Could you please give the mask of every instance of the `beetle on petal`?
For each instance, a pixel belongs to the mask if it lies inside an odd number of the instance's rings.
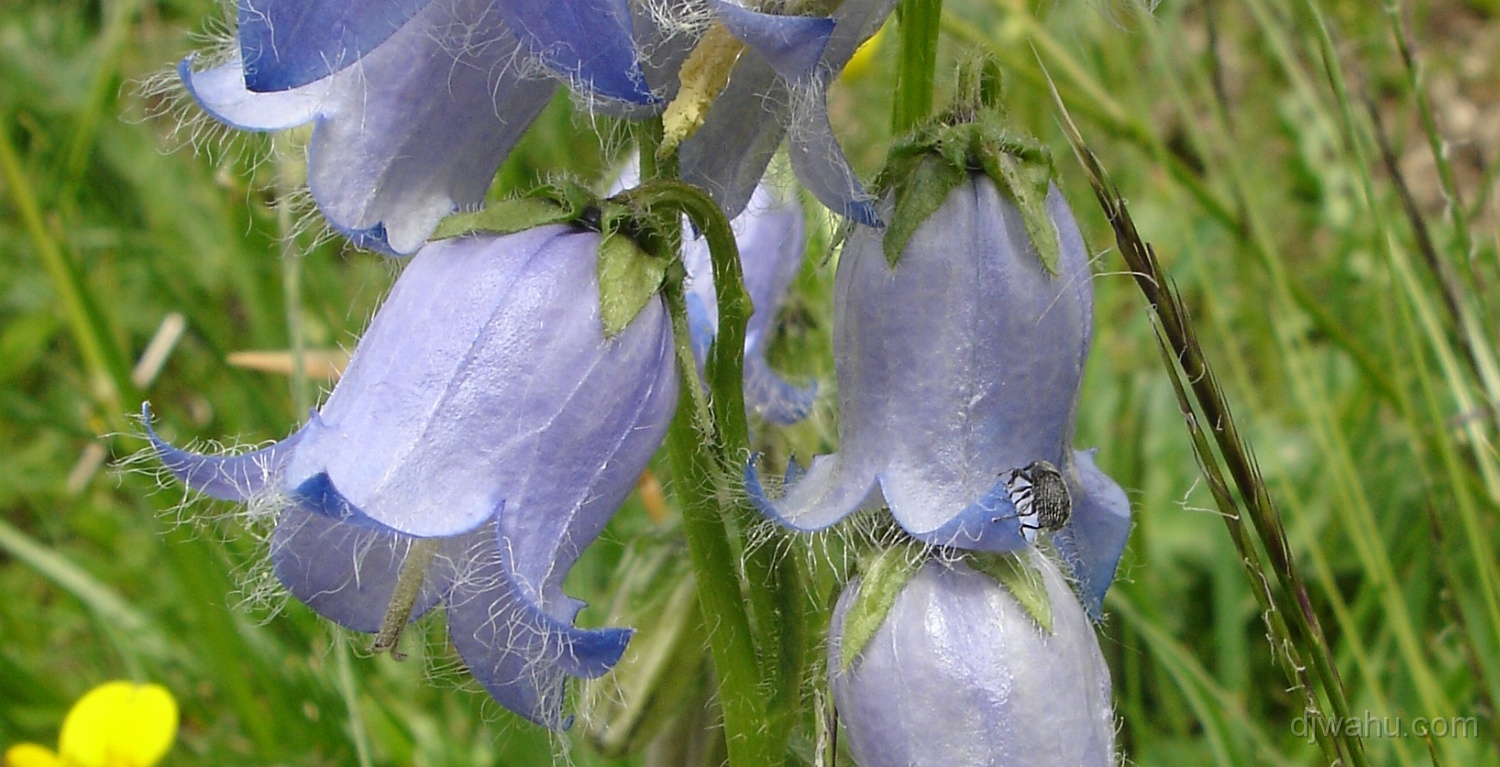
[[[796,530],[826,529],[859,508],[886,506],[907,533],[930,545],[996,552],[1026,548],[1037,524],[1026,522],[1011,495],[1012,473],[1044,460],[1063,474],[1071,498],[1069,518],[1054,540],[1079,581],[1088,611],[1096,616],[1129,532],[1129,505],[1122,491],[1095,467],[1091,455],[1071,450],[1079,387],[1091,337],[1092,299],[1088,252],[1070,211],[1055,187],[1045,194],[1044,209],[1058,240],[1056,272],[1045,266],[1017,204],[988,175],[967,172],[934,212],[913,229],[894,265],[886,258],[884,231],[861,226],[851,235],[840,259],[835,287],[835,367],[840,399],[840,452],[817,458],[779,501],[767,498],[753,463],[745,471],[752,498],[765,514]]]

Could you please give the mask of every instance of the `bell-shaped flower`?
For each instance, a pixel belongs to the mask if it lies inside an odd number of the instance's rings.
[[[240,130],[275,131],[313,123],[308,156],[308,183],[313,199],[331,226],[360,246],[395,254],[411,254],[425,242],[439,221],[456,208],[481,203],[500,164],[556,90],[556,82],[524,72],[520,44],[491,9],[492,0],[436,0],[393,4],[389,17],[344,9],[345,2],[273,2],[266,13],[241,11],[241,49],[222,64],[199,70],[193,56],[179,63],[179,75],[196,101],[214,118]],[[368,29],[384,18],[381,37]],[[347,21],[327,24],[325,13]],[[412,11],[404,20],[397,10]]]
[[[275,573],[292,594],[344,627],[385,635],[444,601],[451,638],[472,673],[501,704],[540,723],[559,726],[563,676],[594,677],[616,662],[629,637],[629,629],[581,630],[571,624],[582,604],[562,593],[563,577],[630,491],[663,437],[675,405],[678,385],[670,325],[661,300],[653,296],[621,333],[605,337],[597,281],[601,235],[560,223],[505,236],[469,236],[428,245],[412,259],[361,341],[342,379],[308,424],[283,442],[242,456],[216,457],[184,452],[151,435],[159,458],[186,486],[215,498],[284,505],[271,541]]]
[[[835,705],[855,762],[861,767],[949,767],[953,765],[988,765],[992,767],[1113,767],[1116,763],[1110,677],[1092,626],[1064,578],[1044,556],[1026,556],[1039,571],[1050,603],[1051,630],[1043,628],[1008,589],[991,576],[964,563],[927,559],[894,598],[882,621],[852,658],[843,648],[852,627],[846,620],[862,585],[853,580],[841,595],[831,624],[828,660]]]
[[[681,178],[706,190],[731,218],[744,209],[783,137],[788,139],[792,166],[800,183],[832,211],[866,225],[878,225],[879,217],[833,134],[827,113],[826,90],[860,45],[877,31],[895,5],[895,0],[843,0],[828,18],[763,13],[748,2],[707,0],[720,27],[711,27],[684,66],[678,98],[688,115],[686,128],[675,127],[674,104],[667,108],[666,131],[681,131]]]
[[[244,85],[251,92],[278,92],[303,86],[351,67],[441,0],[237,0],[237,50],[244,67]],[[472,7],[462,18],[428,17],[427,30],[446,36],[443,25],[459,22],[472,24],[498,18],[526,51],[574,85],[604,97],[642,103],[650,102],[634,40],[628,0],[490,0]],[[472,38],[476,45],[489,42],[484,35]]]
[[[1061,473],[1071,500],[1067,523],[1053,538],[1077,579],[1089,611],[1096,616],[1129,532],[1129,504],[1122,491],[1096,468],[1090,454],[1071,450],[1078,393],[1091,335],[1092,295],[1088,252],[1068,206],[1054,187],[1046,194],[1044,208],[1059,250],[1055,272],[1045,267],[1017,205],[984,174],[972,173],[951,190],[932,214],[915,226],[893,266],[884,251],[884,231],[858,226],[840,256],[835,285],[835,369],[840,396],[839,453],[815,458],[804,477],[790,470],[785,496],[772,502],[765,494],[753,463],[745,473],[752,499],[765,514],[796,530],[828,528],[859,508],[885,506],[907,533],[930,545],[985,551],[1013,551],[1029,545],[1038,521],[1014,493],[1017,475],[1043,460]]]

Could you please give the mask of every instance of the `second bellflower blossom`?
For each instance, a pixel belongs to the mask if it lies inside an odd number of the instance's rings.
[[[884,505],[907,532],[927,544],[993,552],[1018,550],[1030,544],[1007,483],[1012,473],[1042,459],[1061,469],[1072,496],[1071,518],[1053,539],[1073,571],[1088,610],[1096,616],[1129,532],[1129,504],[1120,488],[1096,468],[1090,453],[1071,450],[1078,393],[1091,335],[1092,295],[1088,252],[1068,206],[1054,187],[1047,194],[1044,207],[1057,236],[1060,254],[1054,274],[1044,266],[1016,204],[985,175],[973,172],[913,231],[893,268],[883,251],[884,232],[861,226],[852,234],[839,261],[835,287],[835,367],[840,401],[840,452],[817,458],[779,501],[766,498],[753,465],[746,472],[752,497],[763,512],[797,530],[817,530],[833,525],[857,509]]]
[[[835,705],[859,767],[948,767],[953,764],[998,767],[1112,767],[1115,763],[1110,677],[1092,626],[1059,570],[1039,554],[1027,557],[1039,569],[1051,607],[1051,631],[1040,628],[1015,597],[992,577],[963,563],[928,559],[899,592],[878,628],[846,667],[841,647],[847,637],[845,620],[862,584],[853,580],[840,597],[831,626],[828,659]]]
[[[276,92],[300,87],[348,68],[440,0],[237,0],[237,53],[244,66],[244,85],[252,92]],[[487,0],[467,21],[498,18],[526,51],[573,84],[603,97],[641,103],[650,102],[633,36],[629,0]]]
[[[455,209],[480,203],[501,163],[554,93],[557,82],[529,75],[521,65],[522,47],[492,10],[492,0],[433,0],[406,5],[418,6],[406,20],[372,45],[363,37],[359,59],[311,80],[273,78],[274,85],[295,85],[273,90],[257,90],[255,72],[266,70],[268,53],[260,51],[258,62],[248,62],[241,51],[217,66],[198,70],[194,56],[179,64],[179,74],[194,99],[214,118],[237,129],[273,132],[310,123],[314,125],[308,153],[308,183],[313,199],[331,226],[362,247],[402,255],[417,251],[440,221]],[[289,57],[301,50],[303,25],[292,29],[280,50]],[[349,24],[375,16],[348,9]],[[242,24],[242,39],[256,29]]]
[[[716,20],[751,52],[741,57],[733,49],[721,55],[733,64],[733,72],[696,131],[681,144],[682,178],[708,191],[730,217],[742,211],[783,138],[789,139],[791,163],[798,179],[817,199],[834,212],[866,225],[877,225],[880,219],[834,136],[827,113],[826,88],[848,62],[860,44],[873,35],[893,9],[896,0],[843,0],[828,18],[761,12],[761,3],[708,0]],[[682,90],[695,87],[685,75]],[[699,43],[705,57],[713,55],[704,44]]]
[[[562,593],[562,581],[584,547],[594,539],[631,489],[663,437],[675,406],[678,384],[670,325],[660,298],[654,299],[614,338],[604,337],[596,273],[601,235],[560,223],[505,236],[472,236],[430,244],[412,259],[361,341],[341,381],[309,423],[285,441],[249,454],[221,458],[184,452],[152,436],[158,456],[191,489],[227,500],[280,499],[284,507],[271,540],[275,573],[291,593],[340,625],[367,633],[388,628],[392,604],[404,598],[413,618],[445,602],[451,639],[473,675],[503,705],[541,724],[564,726],[559,709],[564,676],[597,677],[617,661],[629,637],[629,629],[582,630],[571,625],[582,604]]]

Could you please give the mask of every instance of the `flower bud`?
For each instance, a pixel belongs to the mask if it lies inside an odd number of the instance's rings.
[[[846,619],[862,585],[856,578],[840,596],[831,627],[828,659],[835,704],[853,756],[860,767],[950,767],[954,765],[987,765],[991,767],[1110,767],[1115,764],[1114,725],[1109,674],[1092,626],[1059,570],[1040,554],[1020,555],[1040,572],[1051,607],[1051,632],[1043,629],[1010,591],[989,575],[962,562],[928,558],[900,591],[879,627],[848,664],[843,663]]]

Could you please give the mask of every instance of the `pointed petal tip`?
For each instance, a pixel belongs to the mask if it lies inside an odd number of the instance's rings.
[[[634,632],[628,628],[580,629],[549,614],[519,593],[508,576],[492,571],[485,574],[486,588],[459,596],[449,606],[450,637],[471,674],[499,704],[536,724],[553,729],[567,729],[572,719],[562,714],[566,677],[593,678],[603,675],[618,663]],[[460,592],[471,587],[459,582],[454,589]]]
[[[787,512],[781,503],[772,500],[763,485],[756,465],[760,456],[756,454],[747,462],[743,474],[746,491],[755,509],[768,519],[789,530],[802,533],[812,533],[826,529],[843,520],[857,508],[857,504],[828,519],[820,515],[813,524],[799,523],[797,514]],[[798,486],[806,480],[807,474],[794,460],[788,464],[784,488],[788,493],[794,488],[793,481]]]
[[[398,257],[412,255],[420,245],[406,250],[399,250],[393,246],[384,222],[377,222],[371,226],[361,228],[347,227],[339,224],[327,216],[325,211],[325,219],[334,230],[338,232],[357,248],[371,251],[387,256]]]
[[[143,403],[141,415],[142,423],[157,458],[168,472],[193,491],[220,500],[244,502],[266,490],[280,474],[291,450],[299,439],[297,434],[268,447],[236,455],[214,456],[191,452],[175,447],[160,437],[152,425],[153,414],[149,403]]]
[[[1077,471],[1078,486],[1074,493],[1074,508],[1068,524],[1054,535],[1054,541],[1064,563],[1069,569],[1086,612],[1092,621],[1102,621],[1102,602],[1114,579],[1128,539],[1131,525],[1131,510],[1129,500],[1122,488],[1096,466],[1093,457],[1095,450],[1074,450],[1073,454]]]

